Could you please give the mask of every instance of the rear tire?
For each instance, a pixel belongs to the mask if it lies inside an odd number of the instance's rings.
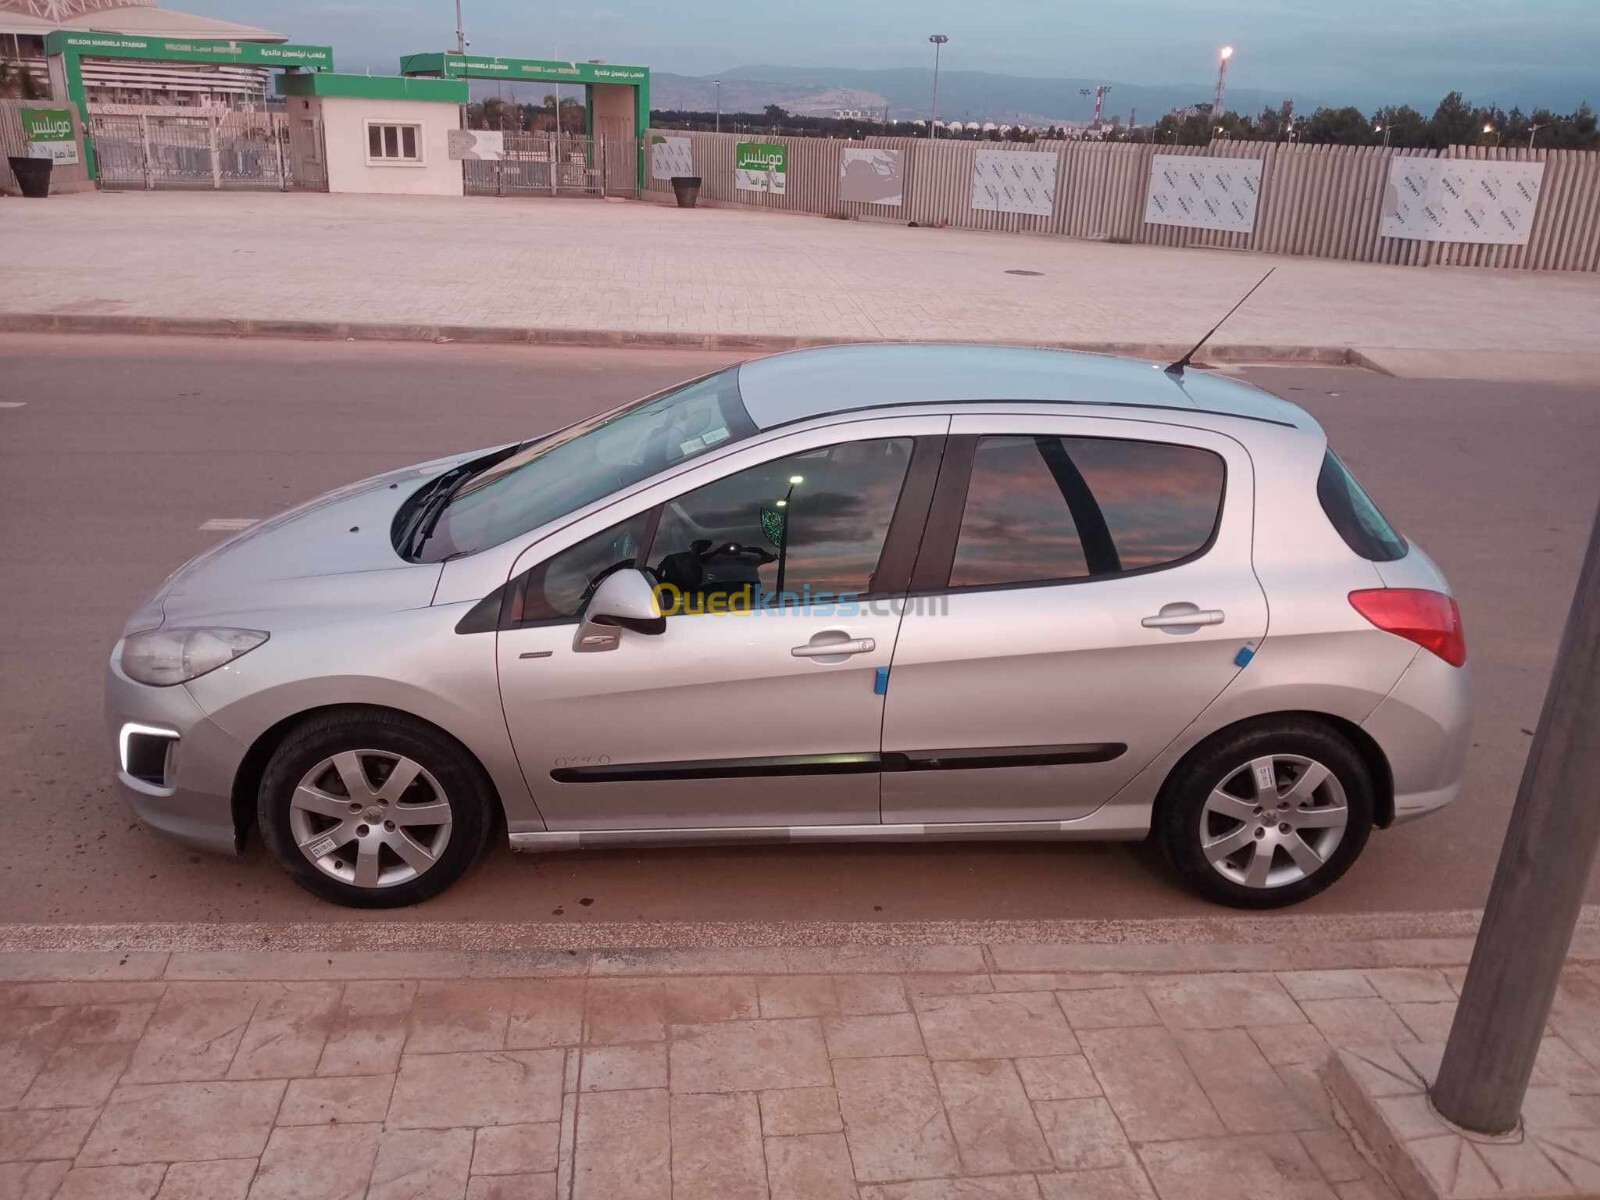
[[[434,727],[403,714],[381,709],[348,709],[314,716],[287,736],[267,763],[258,794],[258,814],[264,842],[287,873],[305,889],[332,903],[359,908],[401,907],[430,899],[454,883],[480,855],[492,823],[493,791],[481,768],[464,749]]]
[[[1153,834],[1171,868],[1190,889],[1214,901],[1236,908],[1263,909],[1295,904],[1324,890],[1345,873],[1363,850],[1373,826],[1374,788],[1364,760],[1345,738],[1314,719],[1287,720],[1247,724],[1201,744],[1174,769],[1158,799]]]

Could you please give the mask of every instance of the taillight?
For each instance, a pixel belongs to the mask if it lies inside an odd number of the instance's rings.
[[[1348,597],[1353,607],[1376,627],[1414,642],[1456,667],[1462,666],[1466,659],[1466,645],[1458,606],[1450,595],[1429,590],[1402,588],[1354,590]]]

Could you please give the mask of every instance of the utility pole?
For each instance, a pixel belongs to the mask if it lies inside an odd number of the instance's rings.
[[[716,101],[715,132],[720,133],[721,105],[720,96],[721,80],[714,80]]]
[[[457,54],[464,54],[467,44],[463,25],[461,0],[456,0],[455,6],[456,14],[456,26]]]
[[[1502,1134],[1516,1129],[1536,1056],[1600,842],[1600,804],[1594,803],[1594,781],[1600,768],[1600,518],[1596,518],[1535,736],[1532,742],[1460,1000],[1431,1097],[1437,1112],[1456,1125],[1485,1134]]]
[[[933,79],[931,111],[929,134],[930,138],[937,137],[937,93],[940,53],[941,47],[950,40],[948,36],[938,33],[929,36],[928,40],[935,45],[935,63]]]
[[[1221,48],[1219,54],[1217,78],[1214,94],[1212,113],[1214,119],[1220,119],[1222,114],[1225,89],[1225,79],[1228,63],[1234,52],[1233,47],[1229,45]]]

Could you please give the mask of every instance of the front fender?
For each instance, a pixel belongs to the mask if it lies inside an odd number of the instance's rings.
[[[507,730],[499,693],[494,634],[456,634],[453,626],[472,605],[459,604],[364,616],[360,621],[275,632],[264,646],[187,685],[196,701],[214,723],[247,745],[254,745],[268,730],[301,713],[341,705],[372,705],[401,711],[433,724],[460,742],[478,759],[497,791],[511,827],[541,831],[545,825],[524,779]]]

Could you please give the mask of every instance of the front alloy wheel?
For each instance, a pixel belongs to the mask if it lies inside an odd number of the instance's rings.
[[[290,827],[297,849],[319,870],[337,880],[364,888],[388,887],[414,880],[436,866],[450,839],[454,819],[449,799],[435,778],[410,757],[382,751],[365,749],[342,752],[322,760],[304,774],[290,801]]]
[[[328,900],[351,907],[395,907],[423,901],[444,890],[465,872],[485,845],[495,804],[493,789],[477,761],[458,743],[433,726],[391,710],[354,708],[328,711],[307,719],[281,742],[262,775],[257,813],[263,838],[279,863],[302,887]]]

